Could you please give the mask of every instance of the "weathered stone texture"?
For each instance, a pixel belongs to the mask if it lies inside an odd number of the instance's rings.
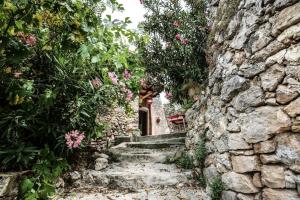
[[[263,106],[256,109],[255,111],[248,114],[242,114],[240,118],[241,130],[243,137],[247,142],[251,143],[255,143],[265,141],[277,133],[281,133],[290,129],[291,121],[289,117],[282,111],[280,107]]]
[[[243,173],[256,171],[260,171],[260,164],[259,160],[257,156],[232,156],[231,159],[233,168],[233,172],[234,171],[238,173]]]
[[[253,185],[251,177],[247,175],[240,174],[233,172],[229,172],[222,175],[222,180],[227,187],[232,190],[238,192],[246,193],[247,194],[256,193],[260,190]]]
[[[220,174],[228,189],[221,195],[224,200],[249,200],[300,200],[300,120],[300,2],[296,0],[241,0],[235,11],[227,10],[232,1],[223,0],[218,4],[214,4],[218,11],[211,16],[218,16],[220,10],[222,18],[215,18],[214,24],[222,24],[226,18],[227,13],[234,16],[229,16],[228,27],[221,30],[212,30],[214,40],[208,52],[212,54],[211,60],[209,83],[206,89],[206,102],[202,102],[207,108],[205,112],[194,111],[199,117],[205,115],[205,119],[201,130],[206,130],[208,152],[210,154],[207,159],[204,176],[208,179],[213,175]],[[229,153],[230,159],[223,157]]]

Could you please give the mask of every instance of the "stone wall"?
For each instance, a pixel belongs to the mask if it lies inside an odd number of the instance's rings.
[[[91,145],[96,147],[100,150],[105,149],[113,145],[114,140],[116,136],[132,136],[133,133],[139,132],[138,127],[138,118],[139,120],[138,111],[139,107],[138,98],[137,98],[131,102],[130,105],[132,109],[132,112],[128,113],[125,112],[124,108],[120,107],[108,108],[110,109],[99,111],[99,116],[98,114],[97,121],[98,121],[105,124],[105,134],[101,139],[94,141],[92,141]]]
[[[186,114],[190,125],[186,143],[191,154],[201,135],[206,135],[206,147],[209,153],[205,162],[204,175],[209,182],[213,177],[220,175],[226,186],[222,199],[227,200],[300,200],[300,186],[300,50],[300,0],[211,0],[209,9],[212,23],[211,46],[207,57],[210,67],[209,82],[206,93]]]

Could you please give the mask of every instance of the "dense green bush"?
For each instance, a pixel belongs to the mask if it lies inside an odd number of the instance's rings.
[[[140,36],[125,28],[129,20],[121,21],[112,21],[111,16],[103,18],[102,14],[108,5],[116,9],[122,9],[121,5],[112,0],[63,0],[24,0],[20,1],[2,0],[0,4],[0,158],[1,164],[0,170],[29,169],[41,156],[41,151],[47,143],[49,150],[58,155],[80,147],[93,138],[101,137],[103,130],[103,124],[96,119],[99,110],[104,107],[109,107],[114,104],[119,104],[129,108],[128,103],[138,91],[139,80],[143,73],[140,61],[140,57],[136,50],[129,50],[133,43],[140,39]]]
[[[51,196],[55,194],[55,186],[57,178],[61,175],[62,172],[68,170],[69,166],[65,160],[60,158],[56,157],[53,152],[50,151],[48,147],[42,150],[39,158],[36,163],[33,167],[33,171],[36,176],[30,177],[24,177],[21,183],[20,188],[20,197],[26,200],[44,199],[48,199],[48,196]]]
[[[205,0],[144,0],[144,6],[147,10],[146,19],[142,26],[144,30],[149,36],[149,42],[144,46],[143,57],[147,73],[151,78],[155,77],[156,85],[163,85],[166,91],[170,94],[169,97],[173,102],[184,104],[190,104],[199,93],[199,89],[207,80],[207,65],[205,57],[205,51],[208,32],[206,18],[205,14],[206,4]],[[188,88],[197,88],[195,94],[188,94]]]

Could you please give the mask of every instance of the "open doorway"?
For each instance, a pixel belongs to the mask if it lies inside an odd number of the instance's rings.
[[[141,131],[141,135],[144,136],[149,135],[149,109],[145,107],[143,107],[139,109],[139,128]]]

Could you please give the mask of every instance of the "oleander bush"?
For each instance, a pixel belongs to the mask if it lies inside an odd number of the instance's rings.
[[[132,46],[143,37],[126,28],[126,24],[130,22],[128,18],[124,21],[114,20],[108,15],[103,17],[103,12],[109,7],[122,10],[122,5],[113,0],[22,0],[18,1],[10,0],[1,0],[0,5],[0,162],[0,171],[29,169],[38,162],[45,146],[58,157],[71,153],[88,143],[89,140],[100,137],[103,133],[103,123],[96,120],[98,112],[102,108],[118,104],[130,110],[128,102],[132,100],[139,90],[139,81],[144,72],[140,60],[140,54]]]
[[[201,89],[205,88],[205,84],[207,83],[208,71],[205,55],[206,44],[209,30],[207,26],[206,11],[206,0],[145,0],[140,2],[142,2],[147,12],[145,21],[141,25],[144,31],[149,37],[149,43],[140,45],[143,50],[143,58],[146,69],[146,75],[156,80],[156,85],[163,85],[163,89],[167,91],[167,97],[173,102],[185,105],[186,107],[190,107],[197,98],[198,100]]]

